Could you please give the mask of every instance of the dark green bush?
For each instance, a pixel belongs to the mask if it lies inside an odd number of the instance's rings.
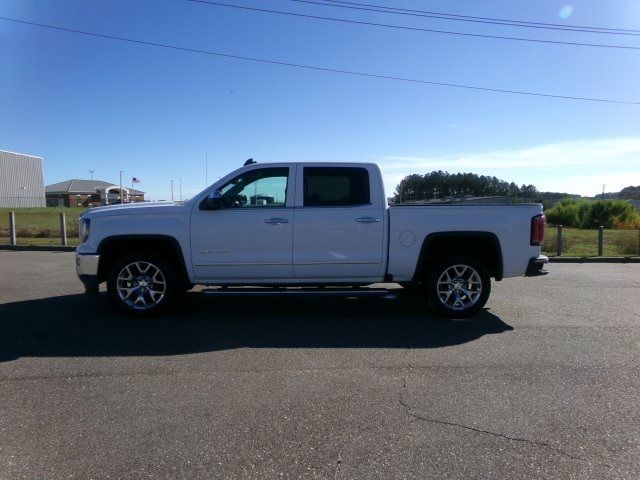
[[[566,199],[559,202],[552,208],[545,212],[549,223],[571,227],[591,229],[600,227],[623,229],[635,229],[640,228],[640,212],[629,202],[622,200],[601,200],[597,201]]]

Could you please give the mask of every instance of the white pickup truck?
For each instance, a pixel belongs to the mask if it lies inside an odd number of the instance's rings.
[[[80,223],[80,245],[76,251],[76,270],[88,294],[97,294],[99,284],[106,281],[109,298],[121,311],[140,316],[155,314],[169,306],[179,295],[197,284],[213,287],[204,290],[214,294],[316,294],[353,295],[377,293],[381,290],[361,287],[381,282],[391,282],[423,291],[432,307],[447,317],[467,317],[482,308],[488,299],[492,278],[542,275],[548,258],[540,254],[546,223],[540,204],[489,205],[457,204],[412,204],[387,206],[381,173],[378,165],[355,163],[289,163],[257,164],[252,162],[227,175],[184,204],[142,203],[102,207],[83,212]]]

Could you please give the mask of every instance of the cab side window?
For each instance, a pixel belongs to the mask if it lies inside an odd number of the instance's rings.
[[[370,204],[369,174],[365,168],[355,167],[304,167],[304,198],[303,203],[305,207],[337,206],[353,206]]]
[[[241,174],[230,181],[220,189],[222,196],[222,203],[224,208],[285,207],[288,181],[289,168],[285,167],[277,167],[275,168],[264,168],[251,170]]]

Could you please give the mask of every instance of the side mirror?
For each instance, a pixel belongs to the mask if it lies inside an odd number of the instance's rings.
[[[222,195],[219,190],[215,190],[210,192],[205,202],[206,210],[215,210],[223,208],[222,199]]]

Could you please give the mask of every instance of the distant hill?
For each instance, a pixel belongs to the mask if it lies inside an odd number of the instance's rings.
[[[631,199],[640,200],[640,186],[629,186],[618,192],[608,192],[603,194],[599,194],[594,197],[597,199]]]

